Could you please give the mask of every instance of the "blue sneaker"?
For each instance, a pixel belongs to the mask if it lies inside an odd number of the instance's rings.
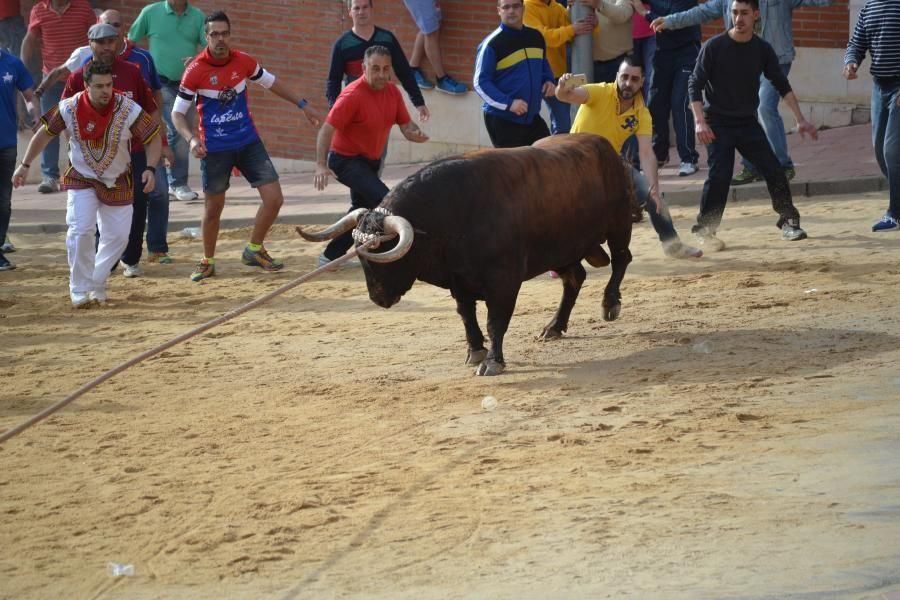
[[[872,232],[883,232],[892,231],[900,229],[900,224],[897,219],[894,218],[887,214],[885,214],[881,219],[872,226]]]
[[[414,77],[419,88],[422,89],[429,90],[434,89],[434,85],[431,81],[427,79],[419,68],[413,68]]]
[[[453,95],[462,95],[468,93],[468,88],[463,84],[457,81],[447,74],[445,76],[437,80],[437,91]]]

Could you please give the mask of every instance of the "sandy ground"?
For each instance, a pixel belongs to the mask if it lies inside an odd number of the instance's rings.
[[[619,322],[603,322],[599,305],[608,270],[591,270],[566,338],[549,344],[533,341],[559,302],[560,284],[543,276],[525,284],[506,342],[507,374],[475,379],[465,361],[464,332],[447,291],[419,284],[391,311],[370,304],[359,268],[326,275],[119,376],[0,448],[0,598],[448,598],[880,598],[900,593],[900,349],[898,303],[900,234],[869,234],[869,226],[887,204],[884,196],[798,200],[811,240],[783,243],[764,202],[730,205],[721,235],[730,248],[696,262],[664,259],[646,222],[637,228]],[[19,270],[0,274],[0,429],[16,424],[106,369],[309,271],[320,247],[302,242],[288,227],[278,227],[268,245],[290,265],[282,275],[265,275],[238,264],[247,230],[223,233],[217,278],[197,286],[186,279],[200,251],[199,241],[175,240],[176,265],[147,267],[144,279],[112,279],[110,307],[86,311],[68,308],[64,235],[17,236]],[[110,578],[106,562],[133,563],[135,577]],[[675,209],[676,221],[686,233],[694,209]],[[487,393],[499,399],[495,411],[480,408]]]

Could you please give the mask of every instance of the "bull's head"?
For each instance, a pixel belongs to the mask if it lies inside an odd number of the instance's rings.
[[[361,259],[371,301],[387,309],[397,303],[400,299],[412,286],[416,278],[415,269],[410,265],[389,265],[385,263],[394,263],[404,257],[411,249],[414,239],[414,229],[407,219],[390,213],[387,209],[378,207],[372,211],[362,208],[352,211],[331,226],[317,233],[308,233],[298,227],[297,231],[307,241],[323,241],[332,239],[352,230],[352,235],[358,246],[383,235],[396,235],[398,240],[382,243],[385,248],[382,252],[373,252],[381,246],[375,244],[366,249],[358,248],[357,252]]]

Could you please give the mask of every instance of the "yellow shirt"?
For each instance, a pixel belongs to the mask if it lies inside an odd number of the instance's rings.
[[[640,92],[635,95],[633,105],[629,110],[619,114],[619,102],[616,83],[602,83],[582,86],[590,95],[587,103],[580,105],[570,132],[574,133],[585,132],[599,135],[607,139],[619,153],[624,143],[632,134],[641,135],[652,135],[652,121],[649,111],[646,107]]]
[[[574,31],[566,9],[555,0],[550,0],[549,4],[543,0],[524,0],[524,25],[539,30],[546,41],[546,57],[556,78],[566,72],[566,44],[574,38]]]

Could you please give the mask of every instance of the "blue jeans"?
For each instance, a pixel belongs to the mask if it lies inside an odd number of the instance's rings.
[[[646,102],[649,97],[649,92],[652,84],[653,74],[653,60],[656,50],[656,38],[654,34],[648,37],[634,40],[633,54],[640,60],[644,66],[644,83],[642,89],[643,97]]]
[[[168,253],[167,232],[169,213],[169,200],[165,169],[162,160],[157,166],[154,191],[149,194],[147,209],[147,221],[146,240],[148,252]]]
[[[550,113],[550,129],[552,134],[565,134],[569,133],[572,125],[571,104],[562,101],[555,97],[545,97],[544,101]]]
[[[704,185],[701,197],[700,211],[694,231],[705,228],[712,233],[716,232],[721,222],[727,200],[734,167],[735,149],[756,165],[765,179],[772,202],[773,209],[780,215],[779,226],[786,220],[794,221],[798,226],[800,216],[793,203],[788,181],[758,121],[751,120],[745,122],[723,123],[709,123],[715,136],[713,142],[707,146],[709,167],[708,177]]]
[[[900,107],[897,103],[900,98],[900,78],[889,81],[873,79],[871,103],[872,137],[877,162],[889,185],[889,203],[887,214],[896,219],[900,218]]]
[[[11,147],[0,149],[0,246],[5,242],[11,217],[12,176],[15,170],[17,153],[17,146],[11,146]]]
[[[688,89],[688,81],[699,53],[699,42],[668,50],[655,52],[653,62],[653,81],[650,89],[649,108],[653,123],[653,146],[655,155],[660,162],[668,159],[670,146],[668,121],[671,114],[676,137],[676,147],[681,162],[696,164],[700,159],[695,147],[695,136],[693,116],[689,106]]]
[[[173,124],[171,115],[179,87],[179,81],[166,80],[162,85],[161,92],[163,104],[161,108],[161,112],[167,128],[167,138],[169,146],[172,150],[175,158],[174,165],[168,171],[168,183],[169,187],[187,186],[189,166],[189,150],[187,142],[177,133]],[[192,121],[191,117],[194,112],[193,107],[187,114],[189,124]]]
[[[378,173],[381,161],[373,160],[360,156],[344,156],[331,151],[328,156],[328,166],[335,174],[339,182],[350,188],[351,203],[350,212],[359,208],[373,209],[378,206],[390,190],[379,178]],[[334,260],[345,254],[353,244],[352,234],[348,231],[332,240],[326,247],[323,253],[330,260]]]
[[[667,208],[661,212],[657,212],[655,205],[650,198],[650,190],[649,183],[642,173],[631,165],[627,163],[626,168],[629,169],[633,184],[637,203],[641,208],[647,211],[651,224],[656,232],[661,242],[665,243],[670,240],[676,239],[678,235],[674,227],[671,216]]]
[[[59,136],[54,136],[42,152],[41,159],[41,170],[43,178],[59,179],[60,174],[58,165],[59,161],[59,151],[60,147]],[[64,89],[64,82],[61,81],[46,89],[40,98],[40,104],[42,115],[59,103]]]
[[[786,169],[794,167],[792,160],[788,153],[786,134],[783,122],[778,110],[778,106],[781,99],[780,95],[768,79],[762,76],[759,91],[759,100],[758,117],[765,131],[768,140],[782,168]],[[743,167],[754,173],[758,173],[756,169],[748,159],[742,158]],[[780,64],[781,69],[785,76],[789,74],[792,63]]]

